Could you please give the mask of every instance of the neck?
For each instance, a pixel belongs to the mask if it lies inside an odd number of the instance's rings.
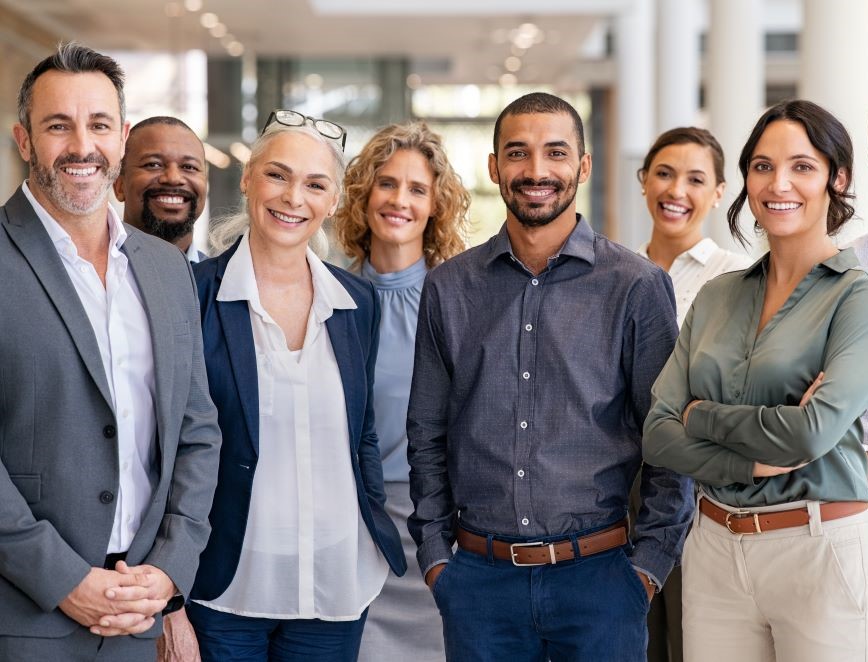
[[[176,239],[173,243],[182,253],[186,253],[191,246],[193,237],[192,233],[188,233]]]
[[[75,246],[79,256],[95,265],[105,260],[108,253],[109,232],[107,220],[108,208],[107,200],[91,213],[80,215],[75,215],[57,208],[43,192],[29,180],[29,188],[34,197],[48,213],[69,235]]]
[[[548,259],[556,254],[564,244],[576,225],[576,216],[572,210],[569,214],[565,213],[546,225],[537,227],[529,227],[521,224],[510,212],[507,216],[506,227],[513,253],[535,276],[540,273],[548,266]]]
[[[369,261],[376,271],[381,274],[393,273],[404,270],[417,262],[422,258],[423,254],[421,236],[418,242],[404,244],[384,243],[375,236],[371,236]]]
[[[775,283],[798,282],[816,265],[837,254],[838,250],[831,238],[823,232],[822,237],[814,238],[807,242],[804,237],[769,238],[769,245],[770,251],[768,279]]]
[[[310,276],[310,269],[306,259],[306,243],[288,249],[276,246],[266,241],[262,241],[255,233],[251,231],[248,240],[257,283],[275,283],[285,285],[290,285],[309,280]]]
[[[662,237],[656,230],[652,232],[652,236],[646,251],[650,260],[668,272],[677,257],[692,248],[702,240],[702,235],[692,235],[676,238]]]

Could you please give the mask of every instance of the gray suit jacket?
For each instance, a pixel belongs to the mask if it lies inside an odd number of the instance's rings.
[[[102,567],[111,533],[119,481],[116,426],[107,380],[92,327],[53,243],[20,188],[0,210],[0,635],[63,637],[79,626],[56,607],[93,567]],[[188,263],[176,247],[127,226],[129,235],[122,248],[138,284],[150,323],[155,367],[155,404],[159,477],[152,501],[127,554],[130,565],[148,563],[163,569],[185,595],[189,590],[210,531],[208,520],[218,470],[220,434],[206,381],[196,291]],[[161,628],[160,619],[144,636],[156,636]]]

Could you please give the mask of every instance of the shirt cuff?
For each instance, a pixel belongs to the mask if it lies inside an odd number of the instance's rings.
[[[447,534],[445,531],[443,535],[435,535],[424,541],[419,547],[416,554],[417,561],[424,577],[426,572],[439,563],[448,563],[453,557],[452,546],[445,538]]]
[[[649,576],[659,590],[662,586],[675,564],[676,558],[661,551],[656,545],[639,542],[634,548],[630,557],[631,566]]]
[[[660,591],[662,588],[662,584],[657,578],[654,574],[638,566],[633,565],[634,570],[647,576],[654,585],[655,587],[655,593]]]
[[[714,411],[716,403],[705,401],[701,401],[690,410],[685,428],[687,435],[691,437],[713,441],[717,441],[714,435]]]

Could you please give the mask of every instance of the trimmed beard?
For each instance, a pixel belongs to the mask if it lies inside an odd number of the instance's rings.
[[[549,224],[561,215],[570,205],[574,205],[577,188],[577,178],[564,183],[558,180],[546,179],[535,181],[529,178],[513,180],[508,186],[501,185],[501,195],[507,208],[524,227],[542,227]],[[532,203],[523,206],[518,203],[515,194],[520,194],[521,186],[551,186],[557,194],[566,191],[565,198],[556,201],[550,211],[546,212],[543,205]]]
[[[147,192],[143,193],[141,222],[144,232],[174,244],[179,239],[192,232],[194,224],[197,219],[198,196],[192,195],[189,200],[190,210],[186,219],[180,222],[167,221],[159,218],[155,215],[149,204],[151,195]]]
[[[83,158],[74,154],[58,157],[51,168],[41,165],[35,150],[32,150],[29,164],[31,175],[34,181],[50,200],[54,206],[73,216],[85,216],[94,212],[106,203],[108,191],[120,172],[120,163],[111,168],[106,158],[97,152],[92,153]],[[94,191],[92,199],[80,199],[67,189],[55,174],[66,164],[86,164],[95,165],[105,173],[103,180],[99,187]],[[86,184],[81,188],[86,190]]]

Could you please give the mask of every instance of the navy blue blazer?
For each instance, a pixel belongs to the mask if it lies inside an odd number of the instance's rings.
[[[210,394],[217,408],[223,438],[217,487],[209,518],[212,529],[208,543],[202,554],[191,598],[209,600],[219,597],[229,585],[236,571],[243,543],[258,455],[259,425],[257,364],[247,301],[217,302],[216,297],[228,263],[238,247],[237,243],[221,255],[193,266],[200,301],[204,350]],[[381,462],[374,422],[372,391],[379,333],[379,302],[371,284],[327,263],[328,268],[352,297],[358,307],[354,310],[336,310],[326,323],[341,377],[345,399],[350,441],[349,447],[361,515],[374,541],[395,573],[400,576],[406,571],[406,563],[398,531],[384,509],[385,498]]]

